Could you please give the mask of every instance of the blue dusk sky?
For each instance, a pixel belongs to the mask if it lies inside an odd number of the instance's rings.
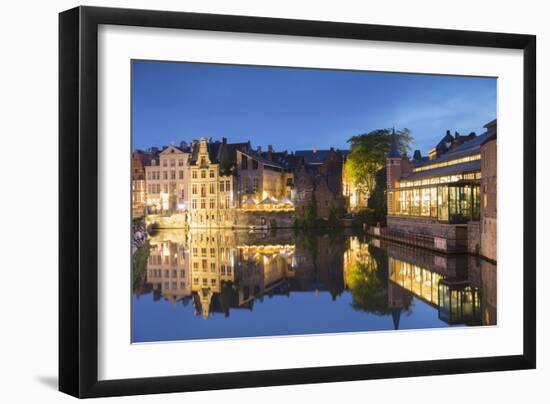
[[[465,134],[471,132],[482,133],[483,125],[496,117],[496,101],[497,79],[489,78],[288,68],[145,61],[132,61],[132,125],[134,149],[145,149],[152,146],[160,147],[205,136],[216,139],[227,137],[229,142],[251,141],[253,147],[273,145],[276,150],[323,149],[331,147],[347,150],[349,137],[381,128],[409,128],[414,139],[413,149],[420,149],[423,155],[441,139],[447,129]]]

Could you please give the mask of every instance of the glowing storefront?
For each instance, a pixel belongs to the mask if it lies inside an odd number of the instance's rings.
[[[496,133],[496,120],[484,126],[486,131],[477,137],[474,133],[464,136],[457,133],[453,136],[448,132],[434,148],[429,151],[429,157],[423,157],[416,151],[413,160],[399,153],[396,134],[393,136],[391,148],[386,160],[387,178],[388,232],[402,237],[421,237],[433,239],[434,248],[449,251],[465,250],[480,243],[468,237],[479,237],[479,230],[474,231],[474,223],[480,223],[480,203],[483,199],[483,191],[480,186],[482,179],[481,169],[482,163],[481,146],[485,141]]]

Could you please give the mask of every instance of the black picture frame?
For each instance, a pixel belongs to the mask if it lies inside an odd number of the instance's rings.
[[[536,37],[532,35],[463,31],[271,18],[109,8],[78,7],[59,14],[59,314],[59,390],[77,397],[96,397],[313,383],[525,369],[533,369],[536,365],[536,162]],[[524,65],[523,122],[524,229],[523,240],[523,354],[506,356],[290,369],[98,381],[98,136],[98,28],[100,24],[186,29],[398,42],[518,49],[523,50]]]

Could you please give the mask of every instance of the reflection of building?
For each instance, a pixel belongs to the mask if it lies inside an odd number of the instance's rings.
[[[147,276],[146,281],[153,285],[153,290],[172,302],[188,298],[191,292],[191,287],[188,255],[185,244],[176,241],[164,240],[152,240],[150,244],[150,253],[147,264]]]
[[[457,133],[453,136],[448,132],[429,154],[429,158],[423,158],[419,151],[415,152],[415,157],[411,162],[407,156],[399,154],[395,132],[393,135],[391,149],[386,160],[388,196],[388,231],[411,236],[416,235],[433,238],[433,247],[442,250],[466,250],[468,239],[468,221],[475,221],[475,227],[480,217],[480,183],[482,176],[482,164],[496,164],[496,155],[483,154],[490,160],[494,158],[495,162],[482,161],[481,145],[496,134],[496,120],[485,126],[486,132],[478,136],[473,133],[467,136],[462,136]]]
[[[175,146],[169,146],[159,153],[158,159],[151,159],[151,165],[145,167],[146,177],[147,203],[148,210],[153,213],[160,212],[166,212],[171,213],[187,211],[187,196],[186,192],[188,181],[187,162],[190,154]]]
[[[412,294],[402,287],[399,286],[393,282],[389,282],[388,287],[388,306],[391,310],[392,317],[394,328],[395,330],[399,329],[401,314],[406,308],[410,307],[412,299]]]
[[[227,317],[232,310],[253,310],[256,303],[275,296],[288,296],[299,293],[328,294],[336,301],[346,290],[351,293],[353,309],[391,317],[395,330],[403,326],[404,314],[415,310],[413,298],[421,301],[433,308],[433,316],[449,324],[491,325],[496,323],[496,265],[474,256],[435,254],[429,251],[400,244],[381,242],[377,248],[372,240],[350,237],[309,234],[297,237],[292,231],[260,232],[193,229],[188,231],[177,230],[161,231],[150,238],[150,249],[145,280],[147,286],[138,288],[140,294],[152,290],[156,299],[165,299],[173,302],[192,303],[196,316],[206,319],[219,313]]]
[[[448,256],[434,254],[424,250],[419,250],[409,247],[390,244],[388,248],[389,260],[388,264],[390,288],[398,287],[425,302],[438,310],[439,318],[448,324],[485,325],[494,325],[496,321],[494,302],[497,299],[492,296],[496,293],[496,278],[489,275],[489,282],[494,282],[495,287],[491,288],[481,277],[488,276],[486,272],[492,269],[480,266],[486,263],[496,269],[494,265],[481,260],[470,259],[465,256]],[[482,318],[484,312],[489,313]],[[395,289],[390,295],[395,295]]]
[[[194,231],[189,234],[190,262],[192,282],[192,291],[195,292],[195,302],[197,313],[201,314],[203,318],[208,318],[211,308],[211,302],[214,295],[219,295],[224,285],[235,281],[235,256],[236,252],[234,234],[228,231],[214,232],[202,232]]]

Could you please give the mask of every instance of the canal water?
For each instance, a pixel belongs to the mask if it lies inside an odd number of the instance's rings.
[[[136,253],[132,270],[132,341],[136,342],[310,334],[491,325],[496,325],[496,265],[473,256],[449,256],[367,237],[362,234],[339,232],[299,232],[281,229],[269,232],[256,232],[225,230],[205,231],[164,230],[157,233]]]

